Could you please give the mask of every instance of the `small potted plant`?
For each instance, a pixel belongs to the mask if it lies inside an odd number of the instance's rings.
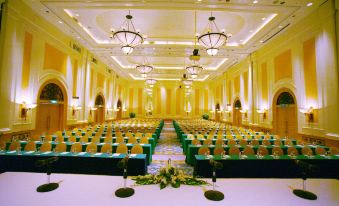
[[[202,117],[203,119],[208,120],[209,119],[209,115],[207,114],[203,114]]]
[[[129,114],[130,118],[135,118],[136,114],[133,112],[132,112]]]

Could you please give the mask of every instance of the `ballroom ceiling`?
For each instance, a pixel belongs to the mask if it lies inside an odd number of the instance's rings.
[[[185,66],[192,64],[189,58],[195,47],[199,49],[200,59],[199,64],[205,68],[197,77],[197,81],[203,81],[210,80],[220,75],[232,66],[236,64],[263,45],[280,35],[295,23],[318,7],[324,0],[208,0],[139,0],[131,1],[93,0],[89,1],[73,0],[23,0],[34,10],[45,19],[82,44],[98,58],[123,77],[138,80],[143,79],[140,74],[134,67],[146,60],[155,67],[149,76],[159,80],[179,80],[185,72]],[[136,47],[131,54],[126,55],[121,51],[121,47],[115,40],[110,38],[112,28],[116,30],[121,26],[129,12],[133,17],[132,21],[135,27],[142,34],[147,36],[144,43]],[[226,34],[232,35],[215,56],[209,56],[203,47],[194,43],[196,33],[202,34],[208,23],[208,19],[211,15],[216,18],[215,22],[220,29],[225,29]]]

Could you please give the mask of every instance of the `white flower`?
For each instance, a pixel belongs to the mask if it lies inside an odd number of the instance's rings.
[[[176,183],[176,181],[172,179],[171,183],[172,181],[172,184],[174,184]]]

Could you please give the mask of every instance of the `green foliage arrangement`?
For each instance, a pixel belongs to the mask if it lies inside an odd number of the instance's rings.
[[[130,118],[135,118],[136,116],[137,115],[133,112],[132,112],[129,114]]]
[[[174,188],[179,188],[181,184],[188,185],[198,186],[201,185],[209,185],[209,183],[203,180],[200,180],[193,177],[185,174],[182,170],[172,167],[169,159],[169,164],[165,167],[161,168],[158,174],[150,174],[142,176],[138,176],[131,179],[136,180],[136,184],[141,185],[161,184],[160,185],[160,189],[162,189],[170,185]]]
[[[209,115],[207,114],[203,114],[202,117],[203,119],[208,120],[209,119]]]

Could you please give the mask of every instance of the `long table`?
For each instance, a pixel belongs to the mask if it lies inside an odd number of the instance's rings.
[[[246,139],[249,135],[250,139],[265,139],[265,138],[270,140],[274,140],[276,139],[276,135],[259,135],[254,134],[242,135],[227,135],[223,134],[223,139],[236,139],[234,140]],[[189,137],[189,134],[185,133],[183,133],[182,132],[180,141],[182,142]],[[197,138],[199,133],[195,133],[197,134],[190,134],[195,138]],[[213,139],[217,139],[218,134],[213,134]],[[207,134],[203,134],[204,139],[207,139],[208,137],[208,135]],[[242,138],[239,138],[240,137]]]
[[[200,145],[189,145],[186,154],[186,161],[188,164],[195,165],[195,155],[199,154],[198,153],[199,148],[203,146]],[[288,146],[284,145],[280,146],[280,147],[283,151],[285,155],[287,154]],[[298,150],[299,154],[301,154],[301,151],[304,146],[300,145],[295,145],[294,147]],[[271,146],[273,145],[264,147],[268,150],[269,154],[272,154],[272,149],[276,146]],[[210,154],[213,154],[214,148],[217,146],[213,145],[209,145],[208,147],[210,150]],[[223,148],[227,154],[230,147],[231,146],[225,145],[223,146]],[[315,148],[318,146],[308,145],[313,151],[314,152],[315,152]],[[237,146],[241,152],[242,150],[246,147],[237,145]],[[256,152],[259,147],[260,146],[253,146],[254,152]],[[327,150],[329,150],[329,148],[325,146],[319,146],[317,147],[322,147]]]
[[[52,164],[51,172],[56,173],[63,173],[86,174],[111,175],[123,175],[123,170],[117,166],[118,162],[125,157],[125,154],[113,154],[111,155],[99,153],[91,154],[84,152],[77,153],[65,152],[60,153],[48,152],[41,153],[39,152],[27,152],[7,151],[2,151],[0,154],[0,164],[1,172],[11,171],[30,172],[46,172],[46,167],[38,167],[36,163],[39,160],[43,160],[52,157],[58,157],[58,160]],[[128,161],[128,175],[145,175],[147,170],[146,161],[146,155],[144,154],[131,155]]]
[[[240,159],[239,155],[228,155],[224,156],[218,155],[209,156],[201,155],[195,155],[196,161],[195,172],[198,176],[205,177],[212,177],[212,167],[209,160],[212,159],[223,164],[223,168],[216,171],[216,176],[224,178],[300,178],[302,175],[302,166],[306,171],[307,177],[314,178],[332,178],[339,179],[339,156],[337,155],[328,156],[316,155],[311,158],[303,155],[299,155],[294,158],[287,155],[279,156],[279,159],[275,159],[271,155],[267,155],[260,159],[255,155],[248,155],[245,159]],[[295,160],[299,160],[303,162],[298,165]]]
[[[143,154],[146,154],[146,162],[148,166],[152,160],[152,153],[151,144],[139,144],[142,146],[143,150]],[[66,151],[69,152],[71,151],[71,146],[75,143],[69,142],[65,142],[66,144]],[[113,143],[112,146],[112,152],[114,153],[116,150],[119,144],[117,143]],[[43,143],[44,142],[39,141],[35,141],[37,149],[39,149]],[[91,143],[82,143],[82,152],[86,151],[87,145]],[[20,141],[21,147],[22,151],[27,143],[27,141]],[[98,143],[97,146],[97,151],[101,151],[101,147],[106,143]],[[57,142],[51,141],[52,149],[53,150],[56,146],[59,143]],[[126,144],[129,150],[133,147],[134,144]],[[8,150],[10,143],[9,141],[6,145],[6,150]]]
[[[156,142],[154,138],[152,137],[153,138],[148,138],[149,144],[151,144],[152,148],[152,154],[154,153],[155,145],[156,147]],[[100,137],[99,139],[100,143],[104,143],[104,141],[106,137]],[[67,142],[69,141],[69,137],[68,136],[64,136],[64,141]],[[78,136],[76,136],[76,142],[80,142],[80,137]],[[110,137],[112,138],[112,142],[115,143],[116,141],[116,137]],[[52,138],[53,141],[55,141],[57,137],[53,135]],[[93,137],[88,137],[88,141],[91,142]],[[128,140],[128,137],[124,137],[125,142],[129,141]],[[139,141],[141,139],[139,138],[135,138]]]
[[[191,138],[185,138],[183,141],[183,150],[184,154],[186,154],[188,146],[191,144],[192,140]],[[268,140],[272,146],[275,143],[273,142],[277,139],[268,139]],[[259,143],[261,146],[264,139],[257,139]],[[214,146],[217,139],[214,138],[210,140],[212,140],[212,144],[214,144]],[[223,139],[223,141],[226,145],[230,139]],[[291,140],[294,146],[298,142],[295,140]],[[287,140],[283,139],[281,140],[281,141],[284,146],[286,141]],[[251,140],[246,140],[249,146],[252,140],[250,139]],[[200,141],[201,145],[205,139],[198,139]],[[240,140],[238,139],[233,139],[238,143]]]

